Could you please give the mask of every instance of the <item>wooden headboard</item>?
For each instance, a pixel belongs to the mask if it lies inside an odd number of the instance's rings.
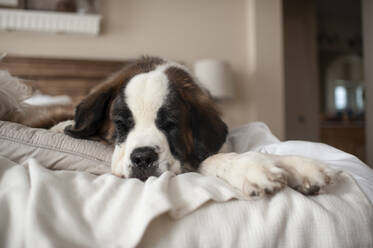
[[[68,95],[72,98],[74,103],[78,103],[93,87],[104,80],[108,76],[122,67],[127,64],[131,60],[123,61],[97,60],[65,59],[47,58],[35,58],[13,57],[10,56],[3,59],[0,63],[0,70],[7,70],[14,76],[29,80],[26,82],[39,90],[44,94],[53,95]]]

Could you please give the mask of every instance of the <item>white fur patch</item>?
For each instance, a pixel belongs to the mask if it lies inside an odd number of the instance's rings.
[[[166,136],[156,127],[156,120],[158,111],[162,106],[169,92],[168,86],[169,86],[168,78],[164,72],[168,68],[174,64],[167,64],[159,66],[151,72],[139,74],[132,78],[127,85],[124,93],[126,98],[126,102],[133,116],[135,124],[134,128],[128,133],[125,144],[116,145],[112,163],[112,169],[114,174],[121,175],[128,177],[131,171],[131,165],[130,156],[133,150],[140,147],[149,146],[155,148],[159,156],[158,165],[158,171],[163,172],[168,170],[177,173],[181,172],[180,162],[173,157],[170,150]]]

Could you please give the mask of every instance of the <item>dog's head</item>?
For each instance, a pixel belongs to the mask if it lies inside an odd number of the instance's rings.
[[[202,91],[186,68],[178,64],[165,61],[159,58],[145,57],[130,64],[95,89],[78,105],[75,115],[75,125],[66,127],[65,131],[68,135],[78,138],[89,138],[98,137],[115,143],[115,149],[112,160],[112,172],[118,176],[129,177],[134,177],[144,180],[151,176],[157,176],[168,170],[177,173],[197,168],[201,161],[218,151],[225,141],[227,133],[227,127],[220,118],[213,102],[207,94]]]

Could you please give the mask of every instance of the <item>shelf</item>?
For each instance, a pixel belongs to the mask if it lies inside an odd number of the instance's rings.
[[[6,30],[10,31],[13,30],[49,32],[60,33],[72,33],[83,34],[98,35],[99,33],[101,16],[93,14],[81,14],[65,13],[41,11],[23,10],[4,9],[0,9],[0,30]]]

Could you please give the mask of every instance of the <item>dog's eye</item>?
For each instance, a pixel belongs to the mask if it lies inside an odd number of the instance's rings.
[[[167,130],[171,130],[176,128],[178,124],[177,123],[176,121],[172,120],[167,120],[163,122],[161,126],[163,129]]]
[[[169,108],[163,107],[159,110],[158,115],[156,120],[156,124],[158,128],[164,131],[168,132],[176,130],[179,125],[179,123],[178,112]]]
[[[130,116],[126,118],[118,117],[114,117],[113,120],[116,126],[119,128],[123,127],[128,129],[132,127],[133,127],[134,123],[134,121],[132,117]]]

